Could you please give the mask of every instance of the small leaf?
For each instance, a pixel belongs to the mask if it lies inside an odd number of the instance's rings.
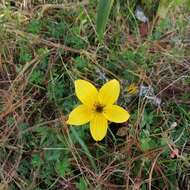
[[[44,77],[44,73],[42,71],[38,70],[34,70],[29,79],[29,80],[31,83],[41,85],[43,83]]]
[[[68,158],[64,158],[66,159],[59,161],[61,160],[57,161],[56,165],[56,169],[58,173],[60,176],[64,176],[67,172],[70,172],[70,164]]]
[[[40,154],[37,154],[37,153],[33,155],[32,158],[32,166],[34,167],[38,167],[42,165],[43,164],[43,160],[41,159]]]
[[[96,24],[96,29],[98,36],[99,40],[102,41],[104,33],[108,19],[110,13],[114,0],[99,0],[98,9]]]
[[[78,183],[76,183],[76,185],[77,189],[82,190],[86,190],[87,188],[87,184],[84,178],[81,177]]]
[[[143,151],[149,150],[151,148],[150,144],[151,138],[148,137],[146,138],[141,139],[141,147]]]
[[[145,151],[156,148],[160,147],[160,144],[158,143],[153,139],[149,137],[143,137],[145,138],[141,138],[141,147],[143,151]]]
[[[32,20],[28,25],[26,29],[27,32],[34,34],[36,34],[40,33],[40,31],[42,27],[42,23],[38,20]]]

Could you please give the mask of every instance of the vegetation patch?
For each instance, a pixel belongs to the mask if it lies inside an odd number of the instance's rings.
[[[161,0],[138,1],[134,0],[128,1],[118,0],[80,1],[38,0],[32,1],[9,0],[0,2],[0,190],[55,190],[64,189],[71,190],[104,189],[114,190],[118,189],[137,190],[171,190],[188,189],[190,185],[189,171],[190,172],[190,65],[189,46],[190,26],[189,11],[190,7],[189,0],[170,0],[166,2]],[[72,111],[80,108],[76,114]]]

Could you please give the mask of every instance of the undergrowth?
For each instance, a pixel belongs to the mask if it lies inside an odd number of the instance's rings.
[[[94,189],[123,189],[144,190],[157,189],[164,190],[187,189],[189,183],[190,159],[189,155],[190,151],[190,85],[189,26],[190,22],[187,8],[182,6],[170,11],[165,19],[154,19],[156,4],[151,10],[149,26],[138,21],[135,16],[135,8],[139,2],[134,0],[127,4],[122,0],[114,4],[106,30],[103,43],[99,43],[96,34],[95,25],[97,1],[68,2],[56,1],[42,1],[6,1],[0,5],[0,167],[0,189],[20,190],[38,190],[77,189],[81,190]],[[127,123],[119,124],[111,123],[106,138],[100,142],[94,142],[88,130],[89,126],[80,127],[68,126],[66,120],[71,110],[79,104],[74,91],[74,80],[79,79],[89,80],[98,87],[113,78],[119,80],[122,87],[118,103],[129,111],[131,115],[130,119]],[[151,92],[151,97],[156,97],[155,101],[143,95],[142,88],[148,88]],[[135,94],[128,93],[127,88],[134,83],[139,89]]]

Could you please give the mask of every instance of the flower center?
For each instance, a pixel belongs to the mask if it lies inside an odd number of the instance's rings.
[[[95,110],[96,112],[101,113],[103,112],[104,106],[102,105],[97,104],[99,105],[95,105]]]

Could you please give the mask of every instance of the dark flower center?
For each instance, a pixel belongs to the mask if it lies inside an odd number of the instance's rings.
[[[100,113],[104,112],[103,111],[104,106],[100,105],[96,105],[96,109],[95,107],[96,112]]]

